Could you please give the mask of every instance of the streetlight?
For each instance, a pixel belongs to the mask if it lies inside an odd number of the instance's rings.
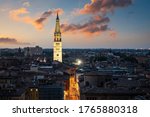
[[[79,66],[80,64],[81,66],[82,62],[80,59],[76,59],[76,62],[74,64]]]

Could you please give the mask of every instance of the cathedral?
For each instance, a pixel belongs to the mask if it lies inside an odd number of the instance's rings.
[[[59,17],[57,12],[56,25],[54,35],[54,42],[53,55],[53,61],[57,61],[62,62],[62,42],[61,35],[60,26],[60,22]]]

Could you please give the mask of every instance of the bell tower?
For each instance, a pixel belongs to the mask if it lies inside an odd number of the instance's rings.
[[[53,61],[57,61],[62,62],[62,44],[61,35],[60,26],[60,22],[59,17],[57,12],[56,25],[54,35],[54,42],[53,55]]]

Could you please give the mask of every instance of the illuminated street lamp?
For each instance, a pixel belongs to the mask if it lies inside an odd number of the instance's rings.
[[[82,61],[78,59],[77,62],[78,65],[81,65],[82,63]]]
[[[74,64],[79,66],[80,64],[81,66],[82,62],[80,59],[76,59],[76,62]]]

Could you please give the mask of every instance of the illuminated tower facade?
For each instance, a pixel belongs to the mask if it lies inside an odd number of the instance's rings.
[[[53,55],[53,61],[57,61],[62,62],[62,44],[61,35],[60,26],[60,22],[59,17],[57,12],[56,24],[54,36],[54,42]]]

